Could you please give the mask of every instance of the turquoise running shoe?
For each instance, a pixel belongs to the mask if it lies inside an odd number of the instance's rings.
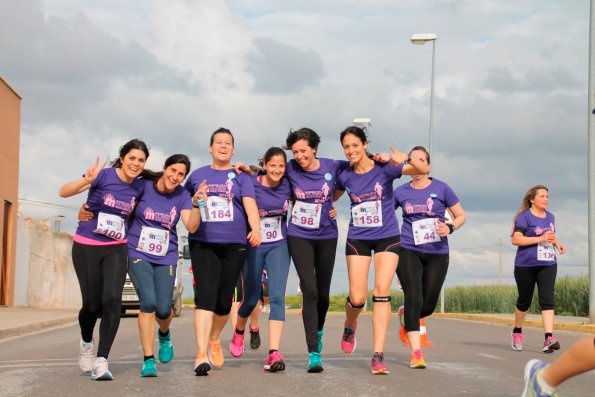
[[[157,375],[156,362],[154,358],[149,358],[151,359],[148,359],[143,362],[143,366],[141,370],[141,377],[156,377]]]
[[[169,329],[167,334],[164,338],[159,334],[159,352],[158,354],[160,363],[167,363],[171,362],[174,356],[174,349],[173,344],[171,340],[171,333]]]
[[[313,352],[309,353],[309,361],[307,371],[309,373],[315,373],[322,372],[323,368],[320,353],[316,352]]]
[[[318,352],[321,353],[323,347],[322,338],[325,331],[322,329],[317,332],[318,339],[318,343],[317,348],[318,348]]]

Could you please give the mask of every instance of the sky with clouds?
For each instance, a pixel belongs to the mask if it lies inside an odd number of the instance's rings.
[[[541,0],[437,0],[398,2],[391,0],[248,1],[43,0],[0,0],[0,74],[22,97],[19,198],[78,207],[84,196],[63,200],[56,195],[60,185],[79,176],[97,156],[115,158],[122,143],[138,136],[152,147],[148,165],[157,170],[169,154],[184,152],[191,157],[195,168],[209,163],[208,138],[221,125],[234,131],[236,146],[234,159],[253,164],[269,146],[280,146],[289,130],[307,126],[321,134],[320,156],[344,159],[338,135],[356,117],[371,117],[370,146],[373,151],[387,151],[390,144],[403,151],[428,143],[432,47],[411,45],[409,39],[412,33],[433,32],[437,34],[432,175],[451,184],[468,214],[467,224],[451,238],[451,265],[446,285],[512,282],[514,249],[510,242],[511,221],[527,188],[539,183],[550,187],[550,210],[556,215],[558,238],[567,245],[568,254],[559,258],[559,274],[587,274],[587,106],[589,2]],[[348,209],[345,197],[339,204],[341,233],[332,292],[347,291],[344,245]],[[22,201],[20,209],[24,216],[52,218],[63,214],[62,230],[74,232],[75,211],[38,205]],[[296,280],[290,279],[289,293],[295,290]]]

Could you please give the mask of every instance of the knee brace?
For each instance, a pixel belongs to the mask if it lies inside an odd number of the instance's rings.
[[[346,300],[350,307],[354,309],[360,309],[364,308],[365,304],[365,301],[363,304],[359,305],[353,305],[350,300],[350,298],[351,297],[347,296]]]
[[[391,302],[391,296],[384,296],[378,297],[373,295],[373,299],[372,299],[374,303],[379,302]]]

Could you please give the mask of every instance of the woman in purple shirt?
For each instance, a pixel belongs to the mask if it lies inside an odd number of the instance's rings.
[[[420,345],[420,319],[433,313],[448,270],[449,259],[448,236],[464,224],[466,216],[458,198],[450,187],[440,180],[429,177],[428,172],[413,176],[411,181],[396,188],[394,192],[394,200],[395,208],[402,207],[403,224],[401,230],[401,252],[397,274],[404,292],[404,308],[399,309],[402,333],[406,333],[412,350],[410,368],[425,368],[426,364]],[[418,160],[429,167],[430,163],[430,156],[426,149],[417,145],[410,151],[409,158]],[[451,222],[445,224],[445,216],[447,209],[453,217]]]
[[[231,131],[221,127],[211,135],[209,150],[212,156],[212,164],[198,169],[192,172],[185,185],[190,193],[196,192],[202,182],[206,180],[208,195],[206,201],[199,202],[201,214],[201,227],[194,233],[188,234],[193,272],[198,292],[195,296],[195,333],[197,345],[197,354],[194,366],[196,375],[207,375],[213,365],[220,368],[224,362],[220,339],[220,334],[226,323],[230,313],[234,289],[245,259],[246,249],[246,240],[253,247],[261,244],[260,219],[255,199],[254,188],[249,175],[236,173],[231,164],[231,159],[234,149],[234,140]],[[251,229],[248,233],[248,224]]]
[[[315,373],[323,370],[320,354],[325,320],[329,305],[330,287],[335,258],[338,233],[337,224],[330,214],[337,176],[348,167],[348,162],[316,157],[320,138],[316,132],[307,127],[288,133],[284,149],[292,151],[294,158],[287,163],[286,175],[291,185],[294,201],[287,230],[289,251],[299,276],[303,300],[303,308],[302,312],[307,345],[309,354],[308,372]]]
[[[421,162],[417,159],[408,160],[408,155],[397,151],[391,147],[393,153],[389,162],[383,163],[376,162],[367,154],[368,143],[365,131],[356,126],[346,128],[340,136],[344,152],[350,164],[349,168],[341,173],[337,179],[337,189],[346,191],[351,201],[351,214],[345,251],[346,255],[349,279],[349,294],[345,302],[346,317],[341,345],[344,352],[350,354],[355,350],[356,344],[355,332],[357,327],[357,319],[366,302],[368,289],[368,277],[373,251],[374,257],[375,280],[373,294],[373,356],[371,364],[371,374],[389,374],[388,368],[384,364],[384,345],[391,317],[390,290],[399,259],[399,232],[393,204],[393,181],[403,174],[410,175],[427,172],[427,164]]]
[[[550,353],[561,348],[559,342],[553,337],[554,309],[554,288],[557,270],[555,247],[561,255],[566,253],[566,248],[556,240],[554,215],[547,211],[549,200],[548,190],[545,186],[537,185],[527,191],[522,201],[520,209],[514,218],[514,229],[511,237],[512,243],[518,247],[515,259],[515,265],[514,274],[519,296],[515,308],[515,323],[511,334],[512,340],[511,345],[514,350],[521,351],[523,339],[522,327],[527,311],[531,305],[534,289],[537,284],[545,336],[543,352]]]
[[[120,156],[112,163],[110,168],[104,168],[106,163],[99,167],[99,158],[86,172],[83,177],[64,185],[58,194],[65,199],[88,190],[87,204],[94,217],[89,221],[80,221],[73,239],[72,258],[82,294],[82,307],[79,313],[79,324],[81,331],[79,366],[83,372],[91,371],[91,380],[112,380],[113,376],[109,370],[107,359],[120,323],[121,309],[121,297],[127,269],[127,220],[133,209],[142,189],[141,181],[136,178],[143,172],[145,163],[150,153],[144,142],[135,139],[128,142],[120,148]],[[101,316],[98,350],[95,359],[93,351],[93,332],[98,316]]]
[[[138,325],[144,357],[141,377],[152,377],[157,376],[156,362],[153,353],[153,343],[155,332],[155,322],[159,324],[159,362],[168,363],[173,359],[174,351],[169,328],[173,315],[171,302],[176,275],[178,258],[178,242],[176,226],[180,218],[189,232],[193,233],[198,229],[200,222],[198,200],[206,198],[206,182],[200,185],[193,197],[181,185],[190,169],[190,161],[185,154],[174,154],[166,159],[162,172],[153,175],[143,180],[143,192],[136,206],[129,228],[128,253],[129,275],[139,296],[140,306]]]
[[[287,159],[284,150],[275,146],[268,149],[260,163],[263,171],[252,176],[260,219],[260,225],[262,244],[258,247],[248,247],[246,258],[242,274],[244,282],[244,299],[239,309],[237,322],[233,337],[230,343],[230,352],[235,357],[241,357],[244,352],[244,334],[247,321],[260,298],[262,287],[263,270],[266,266],[268,281],[270,304],[269,329],[269,353],[263,369],[272,372],[284,371],[285,367],[284,359],[279,350],[285,319],[285,294],[290,262],[287,244],[287,214],[291,191],[288,180],[284,178]]]

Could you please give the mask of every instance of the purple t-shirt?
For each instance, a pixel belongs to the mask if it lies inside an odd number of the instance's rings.
[[[403,164],[395,166],[390,163],[376,163],[371,170],[363,174],[355,173],[352,166],[340,174],[337,180],[337,189],[346,191],[351,201],[351,217],[348,232],[348,238],[358,240],[375,240],[398,236],[399,231],[393,203],[393,181],[402,175]]]
[[[159,193],[151,180],[144,180],[144,191],[137,204],[130,223],[128,239],[128,256],[132,259],[142,259],[156,265],[172,265],[177,263],[178,257],[178,240],[176,228],[182,210],[192,210],[192,204],[191,197],[187,190],[180,186],[170,193]]]
[[[438,219],[444,222],[446,209],[459,203],[459,199],[454,192],[446,183],[431,177],[431,184],[423,189],[415,189],[411,187],[409,182],[397,187],[394,192],[394,208],[402,207],[403,223],[401,230],[401,247],[414,251],[430,254],[445,254],[449,252],[447,237],[439,237],[436,232],[432,235],[431,229],[427,229],[424,223],[428,219]],[[440,240],[433,242],[422,242],[433,237]]]
[[[350,165],[347,161],[341,161],[324,158],[319,158],[320,166],[316,171],[306,171],[293,159],[288,162],[286,169],[286,175],[291,185],[294,202],[289,218],[287,235],[291,236],[315,240],[332,239],[338,237],[337,222],[330,217],[329,212],[332,208],[332,201],[337,176]]]
[[[286,242],[287,230],[287,213],[291,196],[291,190],[289,182],[286,178],[282,178],[279,185],[275,187],[269,187],[263,186],[259,179],[264,178],[263,174],[256,174],[251,177],[253,182],[256,200],[261,221],[261,225],[262,244],[257,248],[270,248],[281,245]]]
[[[247,244],[247,219],[242,200],[243,197],[255,198],[254,189],[252,182],[248,174],[244,173],[237,175],[233,169],[223,170],[212,169],[211,166],[204,166],[191,173],[185,185],[186,188],[193,196],[202,181],[206,180],[208,188],[208,199],[207,208],[201,208],[201,224],[197,232],[189,234],[189,239],[202,242],[213,243],[234,243]]]
[[[128,230],[128,216],[132,211],[142,191],[142,183],[141,179],[136,179],[130,184],[122,181],[116,172],[116,168],[103,168],[95,180],[91,183],[86,202],[89,206],[88,211],[93,212],[93,219],[79,222],[76,232],[77,235],[97,241],[104,242],[125,241]]]
[[[541,246],[538,244],[517,247],[517,252],[515,258],[515,266],[521,267],[542,266],[555,265],[557,262],[554,248],[549,249],[544,246],[550,245],[546,243]],[[514,231],[521,231],[525,237],[537,237],[548,231],[555,232],[555,222],[554,215],[546,210],[546,218],[540,218],[532,214],[529,208],[519,214],[514,223]]]

